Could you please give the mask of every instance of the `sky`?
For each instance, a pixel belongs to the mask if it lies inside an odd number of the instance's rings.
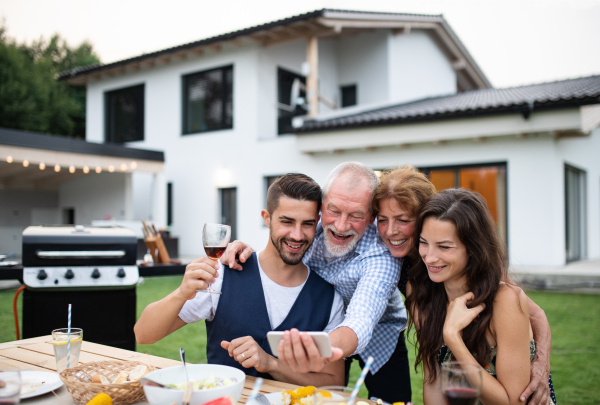
[[[107,63],[174,46],[321,8],[436,14],[442,14],[495,87],[505,87],[600,74],[600,0],[312,0],[297,1],[275,0],[174,0],[155,2],[142,0],[0,0],[0,18],[4,19],[7,35],[21,42],[29,42],[58,33],[73,46],[87,40],[92,43],[102,62]]]

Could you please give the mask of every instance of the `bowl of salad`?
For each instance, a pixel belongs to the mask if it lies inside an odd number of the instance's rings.
[[[230,396],[235,404],[239,400],[244,386],[245,378],[245,373],[238,369],[227,366],[212,364],[187,364],[190,383],[194,385],[190,405],[199,405],[224,396]],[[144,390],[147,400],[151,405],[180,404],[183,398],[183,394],[187,383],[185,371],[182,365],[161,369],[148,373],[145,377],[149,379],[168,386],[167,388],[148,385],[144,385]]]

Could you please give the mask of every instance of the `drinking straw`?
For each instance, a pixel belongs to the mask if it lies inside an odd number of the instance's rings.
[[[69,304],[68,307],[68,332],[67,351],[67,368],[70,368],[70,343],[71,323],[71,304]]]
[[[246,402],[247,404],[251,404],[252,401],[255,401],[256,397],[263,382],[263,379],[259,377],[259,378],[256,379],[253,389],[247,401]]]
[[[358,395],[360,388],[364,381],[371,365],[373,364],[374,358],[370,355],[359,377],[351,394],[350,398],[348,402],[348,405],[353,405]]]

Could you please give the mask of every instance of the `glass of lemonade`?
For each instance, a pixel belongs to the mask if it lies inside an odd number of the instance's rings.
[[[59,373],[67,368],[68,356],[68,328],[62,328],[60,329],[56,329],[52,331],[52,342],[55,355],[57,372]],[[82,342],[83,331],[79,328],[71,328],[70,335],[70,352],[69,367],[74,367],[78,365]]]
[[[19,404],[20,399],[21,381],[20,375],[19,371],[9,371],[5,372],[0,372],[0,404]]]

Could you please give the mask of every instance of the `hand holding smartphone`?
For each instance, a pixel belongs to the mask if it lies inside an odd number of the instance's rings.
[[[328,333],[324,332],[300,332],[302,333],[306,333],[313,338],[314,342],[318,349],[321,356],[327,358],[331,357],[333,355],[332,348]],[[267,332],[267,338],[273,355],[278,356],[278,349],[279,343],[283,337],[284,332],[275,331]]]

